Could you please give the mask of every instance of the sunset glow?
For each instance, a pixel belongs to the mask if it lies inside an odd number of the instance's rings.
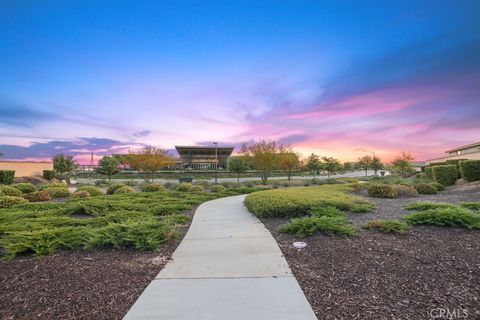
[[[390,160],[401,151],[410,151],[417,161],[442,156],[447,149],[480,140],[480,6],[478,1],[369,2],[253,1],[192,2],[130,1],[32,2],[13,1],[0,3],[0,148],[4,159],[23,160],[27,159],[46,160],[58,153],[73,154],[80,162],[89,163],[92,151],[96,160],[106,154],[126,152],[144,145],[154,145],[173,150],[174,145],[210,144],[215,141],[236,146],[259,139],[272,139],[290,144],[299,152],[333,156],[345,161],[354,160],[363,155],[362,150],[374,150],[383,160]]]

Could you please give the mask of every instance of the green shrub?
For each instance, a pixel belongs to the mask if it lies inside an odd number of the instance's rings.
[[[190,189],[189,191],[192,192],[204,192],[204,187],[201,185],[193,185]]]
[[[480,211],[480,202],[463,202],[459,204],[462,207],[467,208],[471,210],[478,211]]]
[[[463,177],[465,181],[473,181],[480,180],[480,160],[464,160],[459,163],[460,170]]]
[[[126,186],[125,184],[114,184],[110,186],[107,189],[107,195],[113,195],[117,190]]]
[[[358,204],[354,204],[350,207],[349,211],[353,213],[366,213],[373,212],[375,208],[376,207],[372,204],[368,203],[360,203]]]
[[[23,195],[24,198],[31,202],[38,202],[49,201],[52,199],[47,191],[36,191],[34,192],[28,193]]]
[[[29,201],[22,197],[16,196],[2,195],[4,196],[0,196],[0,208],[9,208],[15,205],[27,203]]]
[[[72,198],[79,199],[81,199],[88,198],[92,196],[91,193],[85,190],[78,190],[72,194]]]
[[[55,170],[43,170],[43,174],[42,175],[44,179],[48,180],[52,180],[54,179],[56,174]]]
[[[4,184],[8,185],[13,183],[14,182],[15,172],[14,170],[0,170],[0,184]]]
[[[123,187],[118,189],[113,193],[115,194],[119,194],[134,193],[134,191],[131,187],[127,186],[125,186]]]
[[[386,233],[398,233],[402,234],[406,232],[409,228],[408,224],[405,223],[397,220],[374,220],[368,222],[365,227],[366,229],[375,230]]]
[[[142,187],[142,192],[161,192],[165,191],[165,189],[161,184],[155,183],[150,183],[148,184],[144,184]]]
[[[418,184],[414,186],[415,188],[419,194],[435,194],[438,192],[436,188],[430,184]]]
[[[110,186],[111,183],[106,179],[99,179],[94,182],[94,185],[98,187],[106,187]]]
[[[70,195],[70,193],[67,187],[65,186],[61,187],[53,187],[45,188],[41,191],[46,191],[50,196],[52,198],[62,198],[69,197]]]
[[[276,189],[257,192],[248,195],[245,200],[245,204],[252,213],[259,217],[297,217],[307,215],[312,208],[329,206],[337,208],[344,211],[350,211],[355,205],[367,203],[363,199],[347,193],[353,189],[348,185],[337,185],[329,185],[310,187],[304,187],[288,189]]]
[[[77,192],[80,191],[85,191],[89,193],[91,197],[92,196],[98,196],[103,194],[101,190],[97,187],[93,186],[85,185],[86,186],[82,186],[76,190]]]
[[[441,184],[437,182],[431,182],[430,185],[434,187],[437,191],[444,191],[445,189],[445,187]]]
[[[480,215],[476,214],[465,208],[457,207],[453,207],[449,208],[437,208],[411,214],[405,217],[407,223],[417,225],[415,224],[434,225],[440,226],[461,227],[471,229],[480,229]]]
[[[212,192],[221,192],[225,191],[226,188],[222,185],[213,185],[208,189]]]
[[[457,206],[450,204],[446,203],[442,203],[422,202],[414,202],[406,205],[405,208],[407,210],[414,210],[423,211],[432,209],[445,208],[454,208]]]
[[[424,169],[425,176],[429,178],[433,179],[433,175],[432,166],[426,166]]]
[[[21,196],[22,194],[22,192],[18,189],[11,186],[1,185],[0,186],[0,196],[4,195],[7,196]]]
[[[368,190],[368,195],[372,197],[385,198],[395,198],[398,196],[396,190],[392,185],[382,184],[370,184],[368,187],[367,192]]]
[[[290,223],[282,225],[278,228],[279,232],[284,233],[295,234],[296,236],[303,237],[310,236],[318,231],[328,235],[334,234],[350,236],[356,234],[356,229],[351,226],[346,218],[342,217],[333,217],[324,216],[320,217],[308,217],[292,219]]]
[[[411,186],[398,184],[396,185],[392,185],[397,195],[397,196],[404,197],[414,197],[418,196],[418,192],[419,193],[416,188]]]
[[[25,194],[27,193],[31,193],[36,191],[36,189],[34,185],[30,183],[16,183],[18,184],[14,184],[11,186],[19,190],[23,193]]]
[[[435,181],[443,185],[444,186],[449,186],[454,185],[457,179],[457,170],[455,165],[443,165],[439,166],[436,166],[432,167],[433,176]]]
[[[181,183],[176,186],[176,190],[179,191],[185,192],[190,190],[192,188],[192,184],[188,183]]]
[[[65,184],[61,183],[46,183],[48,184],[43,184],[38,187],[39,192],[40,191],[44,190],[48,188],[65,188],[66,186]]]
[[[310,216],[315,217],[325,217],[323,216],[330,217],[344,217],[345,213],[337,208],[328,206],[324,207],[315,207],[310,210]]]

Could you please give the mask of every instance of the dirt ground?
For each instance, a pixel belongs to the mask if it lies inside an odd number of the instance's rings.
[[[352,237],[326,236],[319,233],[307,238],[299,238],[292,235],[280,234],[276,231],[279,225],[288,221],[288,219],[262,219],[277,241],[288,262],[319,319],[433,319],[443,312],[454,312],[458,315],[468,315],[464,319],[480,319],[480,232],[463,229],[428,226],[416,226],[404,235],[384,234],[373,231],[362,231],[358,236]],[[463,201],[480,201],[479,190],[449,190],[436,195],[399,199],[367,199],[377,205],[376,212],[365,214],[352,214],[348,216],[357,227],[373,219],[398,219],[410,212],[402,208],[407,203],[414,201],[427,201],[457,203]],[[305,241],[308,247],[300,250],[296,249],[292,245],[294,241]]]

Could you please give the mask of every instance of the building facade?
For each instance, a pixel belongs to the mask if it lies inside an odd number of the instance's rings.
[[[174,146],[180,157],[178,164],[179,169],[202,170],[216,170],[214,169],[222,170],[227,168],[227,162],[235,147],[229,147],[221,146],[223,147],[197,146]]]
[[[480,160],[480,141],[478,142],[467,145],[462,146],[445,151],[449,155],[443,157],[432,159],[425,161],[426,165],[434,163],[443,162],[450,160]]]

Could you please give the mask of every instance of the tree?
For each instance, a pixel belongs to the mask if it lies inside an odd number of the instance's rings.
[[[314,179],[315,179],[317,173],[321,170],[322,166],[321,162],[320,161],[319,156],[313,153],[307,158],[306,169],[312,173],[313,173]]]
[[[53,166],[54,170],[58,173],[60,174],[69,173],[74,170],[79,166],[73,158],[74,157],[69,155],[65,156],[62,152],[62,154],[58,154],[56,155],[52,158]]]
[[[343,165],[343,170],[347,172],[352,171],[354,169],[354,165],[350,162],[345,162]]]
[[[111,156],[117,160],[119,164],[123,166],[123,169],[126,169],[126,165],[129,164],[129,155],[121,154],[115,154]]]
[[[328,176],[329,178],[331,174],[336,172],[341,166],[340,161],[332,157],[328,157],[324,156],[323,158],[322,156],[323,168],[323,169],[327,171]]]
[[[98,165],[99,165],[96,171],[101,174],[107,175],[109,180],[110,182],[111,180],[111,176],[119,172],[118,165],[119,167],[119,162],[116,157],[110,156],[112,157],[105,156],[99,161]]]
[[[382,163],[380,158],[375,156],[374,156],[371,161],[370,166],[373,171],[374,169],[374,173],[375,177],[377,175],[377,171],[383,169],[384,167],[383,163]]]
[[[166,151],[160,148],[149,146],[142,149],[135,152],[130,150],[128,157],[128,161],[131,167],[131,168],[145,173],[145,178],[144,178],[146,182],[153,182],[154,172],[166,167],[172,163],[172,159],[168,157]]]
[[[411,175],[416,171],[410,162],[410,161],[414,160],[410,153],[406,152],[403,152],[398,156],[392,162],[391,170],[395,173],[399,174],[403,177],[407,177]]]
[[[284,170],[287,174],[288,180],[291,180],[291,175],[292,171],[298,169],[300,166],[300,162],[298,154],[297,154],[290,149],[292,148],[286,148],[285,150],[281,150],[279,156],[278,163],[278,167],[280,170]]]
[[[231,157],[228,161],[227,166],[229,171],[237,173],[237,180],[239,183],[240,174],[246,171],[248,166],[247,165],[246,161],[241,157]]]
[[[262,140],[258,142],[249,146],[244,144],[242,148],[242,152],[245,157],[247,161],[252,167],[260,172],[262,183],[266,184],[272,170],[275,170],[278,166],[278,159],[279,161],[278,153],[286,147],[273,141]]]
[[[358,160],[358,164],[361,169],[365,170],[365,176],[369,175],[368,174],[368,169],[372,168],[371,167],[372,159],[372,157],[368,155],[361,157]]]

